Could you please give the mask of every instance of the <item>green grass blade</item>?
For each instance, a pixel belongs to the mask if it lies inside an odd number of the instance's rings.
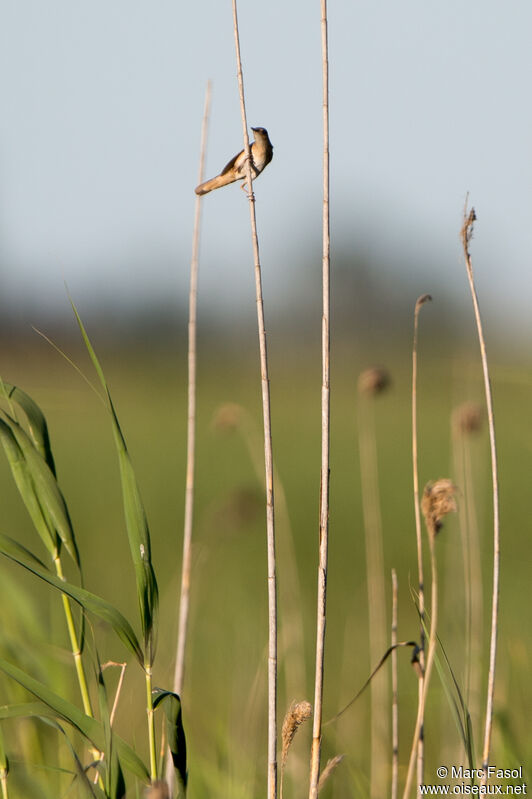
[[[80,787],[81,791],[79,795],[88,799],[105,799],[104,794],[94,785],[89,780],[85,770],[68,736],[63,728],[59,723],[55,722],[53,726],[62,734],[70,751],[75,767],[75,775],[72,785],[76,784]]]
[[[97,748],[103,743],[102,738],[101,725],[94,719],[87,716],[73,704],[59,696],[45,685],[29,675],[21,669],[0,657],[0,669],[25,688],[47,706],[54,711],[54,716],[63,719],[73,726]]]
[[[100,381],[107,395],[113,426],[113,431],[119,462],[125,518],[131,554],[136,574],[137,594],[144,638],[148,659],[151,664],[153,654],[151,643],[153,639],[153,629],[155,624],[158,604],[158,587],[151,559],[151,547],[149,530],[145,513],[138,486],[125,441],[103,371],[75,305],[71,300],[72,307],[75,315],[86,347]]]
[[[160,689],[154,689],[153,694],[153,706],[155,710],[160,705],[163,707],[166,717],[167,742],[170,750],[173,764],[180,784],[183,792],[186,793],[187,780],[188,776],[187,771],[187,758],[186,739],[182,719],[182,712],[180,699],[178,695],[174,693]]]
[[[29,718],[40,718],[47,720],[60,718],[70,724],[76,729],[99,750],[103,752],[105,744],[103,726],[99,721],[85,715],[82,711],[12,664],[0,659],[0,669],[17,681],[31,693],[38,697],[41,701],[0,706],[0,719]],[[142,761],[135,752],[120,736],[116,735],[115,739],[116,751],[123,765],[133,774],[145,782],[149,782],[149,772]]]
[[[82,588],[62,580],[50,572],[46,571],[38,566],[34,560],[29,559],[30,553],[10,537],[0,534],[0,553],[17,563],[63,593],[69,596],[81,605],[84,609],[111,625],[113,629],[125,645],[135,656],[142,666],[144,662],[144,657],[138,640],[131,626],[125,617],[112,605],[100,597]]]

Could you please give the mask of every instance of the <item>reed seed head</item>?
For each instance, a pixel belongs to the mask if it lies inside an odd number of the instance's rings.
[[[284,719],[282,729],[282,754],[281,759],[283,769],[285,764],[288,751],[298,729],[301,724],[312,716],[312,705],[307,701],[298,702],[294,701],[287,712]]]
[[[384,392],[391,385],[391,378],[389,373],[385,368],[379,367],[372,367],[360,373],[358,381],[358,389],[360,393],[366,394],[371,396],[375,396]]]
[[[428,532],[431,537],[435,537],[443,525],[443,520],[446,515],[457,510],[455,496],[457,488],[450,479],[442,478],[436,481],[427,483],[424,489],[421,505],[421,509],[424,516]]]
[[[464,434],[470,434],[478,432],[482,429],[484,418],[484,410],[479,404],[472,402],[466,402],[456,408],[453,414],[453,423],[456,430]]]
[[[472,206],[468,214],[467,209],[467,205],[464,211],[464,221],[461,233],[463,243],[466,250],[473,236],[474,223],[477,219],[475,210]]]

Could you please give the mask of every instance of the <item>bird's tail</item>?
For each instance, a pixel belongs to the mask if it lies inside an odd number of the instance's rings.
[[[198,195],[203,195],[213,190],[229,184],[233,182],[237,179],[232,172],[229,173],[221,174],[197,186],[194,192]]]

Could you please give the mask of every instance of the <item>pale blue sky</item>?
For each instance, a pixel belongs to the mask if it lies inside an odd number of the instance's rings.
[[[63,285],[65,279],[81,308],[186,297],[201,118],[207,78],[214,80],[206,176],[213,176],[242,145],[230,0],[195,0],[191,3],[149,0],[0,0],[0,288],[4,303],[67,308]],[[488,309],[496,298],[525,326],[530,315],[532,235],[532,113],[530,99],[532,6],[524,0],[450,0],[437,4],[426,0],[329,0],[333,248],[362,246],[377,271],[390,272],[405,247],[419,276],[419,292],[436,291],[441,282],[462,295],[466,285],[457,237],[467,190],[479,216],[473,250],[480,297]],[[321,69],[319,0],[241,0],[239,9],[249,124],[267,126],[275,149],[274,160],[255,186],[266,291],[273,302],[287,296],[285,284],[299,250],[319,264],[321,217]],[[244,193],[235,185],[206,197],[200,283],[204,305],[216,302],[232,313],[253,297],[247,205]]]

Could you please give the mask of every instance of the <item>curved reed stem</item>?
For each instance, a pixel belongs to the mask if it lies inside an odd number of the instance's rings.
[[[462,242],[468,279],[470,287],[478,335],[483,373],[489,433],[492,475],[493,505],[493,569],[491,631],[488,682],[482,761],[483,775],[481,785],[486,785],[491,739],[497,647],[500,557],[500,531],[497,457],[493,405],[485,341],[477,296],[474,282],[472,261],[469,249],[473,231],[473,225],[476,218],[474,208],[467,214],[467,197],[464,212],[464,221],[461,232]]]

